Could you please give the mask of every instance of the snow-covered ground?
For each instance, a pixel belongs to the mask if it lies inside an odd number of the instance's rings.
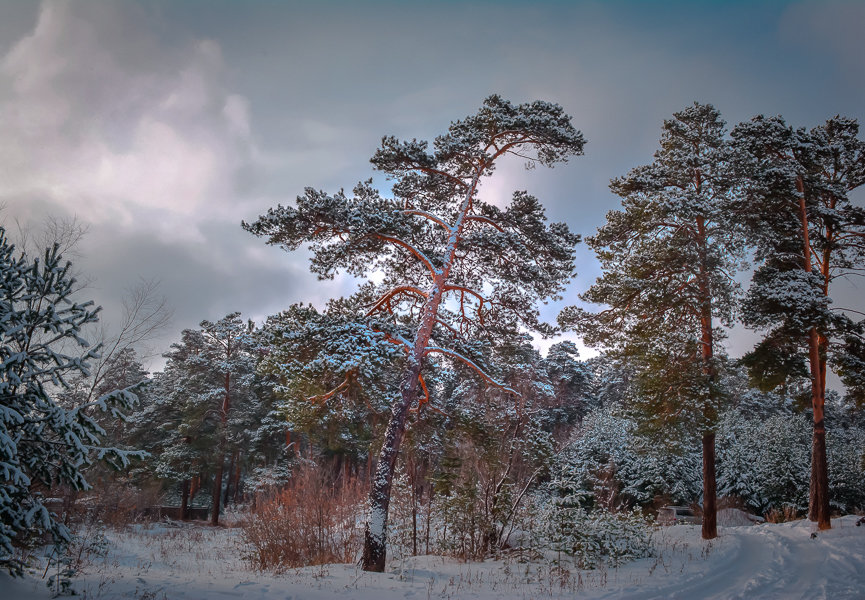
[[[497,599],[561,598],[694,599],[703,598],[854,599],[865,598],[865,526],[855,527],[857,517],[849,516],[834,520],[832,529],[810,537],[815,528],[809,521],[720,528],[720,538],[711,542],[701,542],[697,525],[661,528],[656,532],[657,556],[614,569],[578,570],[564,560],[561,568],[547,561],[524,562],[517,553],[504,560],[469,563],[438,557],[415,557],[391,563],[386,574],[363,573],[354,565],[331,565],[292,570],[280,575],[252,572],[241,558],[243,547],[240,530],[189,525],[179,526],[159,525],[108,533],[108,552],[102,557],[92,558],[73,586],[80,598],[179,599],[308,599],[351,598],[362,600],[445,598]],[[0,573],[0,599],[17,600],[52,597],[43,579],[36,577],[13,580]]]

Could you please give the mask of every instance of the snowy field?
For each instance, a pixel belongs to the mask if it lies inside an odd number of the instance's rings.
[[[578,570],[563,560],[561,567],[548,561],[528,560],[517,553],[503,560],[467,563],[440,557],[415,557],[390,563],[388,572],[381,574],[364,573],[354,565],[330,565],[292,570],[278,575],[251,571],[240,557],[244,551],[240,529],[164,524],[107,533],[107,551],[100,557],[92,557],[72,586],[80,598],[161,600],[186,599],[269,599],[292,600],[342,598],[365,600],[444,598],[500,599],[564,598],[691,599],[705,598],[850,599],[865,598],[865,527],[855,527],[857,517],[848,516],[833,521],[833,529],[810,537],[815,528],[809,521],[721,528],[719,540],[701,542],[697,525],[660,528],[655,535],[657,555],[616,569]],[[0,599],[19,600],[52,597],[41,574],[13,581],[5,573],[0,574]]]

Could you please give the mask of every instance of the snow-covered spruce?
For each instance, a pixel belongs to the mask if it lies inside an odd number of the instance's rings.
[[[0,563],[14,573],[20,573],[22,566],[15,558],[15,545],[25,543],[33,537],[50,533],[57,544],[69,540],[70,532],[45,506],[40,490],[59,484],[81,490],[90,488],[82,470],[96,460],[102,460],[117,468],[126,466],[131,456],[140,454],[102,445],[101,440],[105,433],[92,414],[97,409],[121,418],[120,409],[129,408],[137,399],[131,388],[105,394],[92,402],[65,407],[58,403],[57,394],[68,388],[71,377],[87,376],[90,361],[98,356],[99,349],[81,337],[83,327],[98,320],[98,309],[89,302],[74,302],[75,279],[70,274],[70,263],[63,261],[57,245],[45,250],[43,257],[33,258],[17,252],[0,227],[0,427]]]

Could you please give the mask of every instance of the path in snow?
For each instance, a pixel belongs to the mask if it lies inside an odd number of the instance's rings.
[[[643,585],[630,589],[625,588],[613,589],[592,598],[627,598],[635,600],[666,599],[772,599],[865,598],[865,527],[855,527],[856,517],[849,516],[833,521],[833,530],[819,533],[812,539],[815,526],[808,521],[748,527],[722,528],[720,539],[713,543],[707,558],[686,564],[678,575],[672,574],[647,579]]]
[[[810,538],[815,526],[808,521],[721,528],[719,539],[707,543],[699,539],[699,526],[664,527],[656,533],[660,554],[618,568],[597,571],[559,570],[547,563],[522,563],[515,559],[470,564],[439,557],[415,557],[393,562],[385,574],[362,573],[353,565],[331,565],[294,570],[280,576],[249,571],[239,557],[242,546],[238,530],[192,526],[175,528],[163,526],[109,534],[113,549],[105,558],[94,562],[74,586],[82,598],[158,600],[196,599],[317,600],[340,598],[367,600],[445,598],[498,599],[565,598],[649,600],[660,599],[865,599],[865,527],[855,527],[856,516],[833,520],[833,529]],[[42,579],[11,580],[4,574],[0,576],[0,597],[4,600],[28,600],[51,597]]]

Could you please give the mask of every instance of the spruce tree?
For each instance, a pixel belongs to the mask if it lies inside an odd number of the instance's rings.
[[[596,251],[604,273],[582,297],[585,301],[608,306],[597,315],[574,308],[566,309],[560,317],[562,324],[578,326],[588,344],[607,348],[635,366],[642,409],[641,421],[672,428],[668,422],[690,421],[701,432],[703,453],[703,538],[717,537],[714,444],[717,409],[721,396],[716,355],[717,322],[731,323],[736,285],[733,278],[743,242],[730,216],[729,201],[735,196],[728,170],[729,148],[720,114],[712,105],[694,104],[664,122],[660,148],[652,164],[633,169],[627,176],[611,181],[611,189],[623,199],[623,210],[608,212],[607,221],[587,243]]]
[[[575,237],[563,223],[547,225],[540,201],[524,192],[516,193],[504,210],[482,197],[481,185],[505,155],[514,155],[531,164],[551,166],[583,151],[584,140],[560,106],[539,101],[516,105],[491,95],[477,114],[452,124],[447,133],[435,139],[431,152],[426,142],[385,137],[371,161],[377,170],[396,180],[392,198],[383,197],[369,182],[359,184],[351,196],[341,192],[331,195],[309,188],[294,207],[277,207],[244,228],[290,251],[308,243],[312,252],[311,269],[327,279],[340,269],[361,278],[377,272],[385,276],[370,307],[356,318],[405,351],[405,363],[390,409],[391,413],[370,491],[370,517],[366,532],[363,559],[364,570],[382,571],[385,565],[387,517],[393,476],[410,408],[427,403],[428,395],[423,371],[434,357],[463,364],[492,387],[507,387],[472,357],[472,336],[490,326],[550,332],[540,321],[536,304],[558,294],[573,273]],[[393,328],[386,328],[387,321],[397,322]]]
[[[847,310],[833,305],[830,293],[834,281],[865,269],[865,210],[852,204],[847,194],[865,183],[865,142],[858,139],[858,122],[838,115],[810,131],[790,128],[782,118],[759,116],[736,127],[732,132],[736,148],[736,166],[745,198],[736,217],[747,226],[759,265],[743,305],[745,324],[768,331],[764,340],[749,361],[763,368],[763,378],[776,382],[785,381],[790,373],[802,372],[803,362],[810,377],[811,409],[813,417],[812,460],[809,516],[821,529],[830,528],[829,485],[824,414],[827,364],[835,366],[853,396],[861,397],[865,375],[865,352],[862,323],[856,323]]]
[[[99,357],[99,345],[91,346],[82,336],[87,325],[98,321],[98,309],[90,302],[75,302],[76,281],[71,275],[71,263],[64,261],[57,244],[36,258],[17,253],[0,226],[0,349],[0,473],[0,564],[19,574],[22,566],[15,561],[13,547],[49,532],[58,544],[69,540],[70,530],[44,506],[42,493],[56,485],[66,485],[76,490],[90,489],[83,470],[100,459],[117,468],[126,466],[132,453],[104,445],[102,438],[105,432],[95,418],[97,408],[119,417],[119,409],[129,406],[137,399],[131,390],[108,391],[91,401],[63,405],[58,398],[75,377],[88,377],[91,363]]]

